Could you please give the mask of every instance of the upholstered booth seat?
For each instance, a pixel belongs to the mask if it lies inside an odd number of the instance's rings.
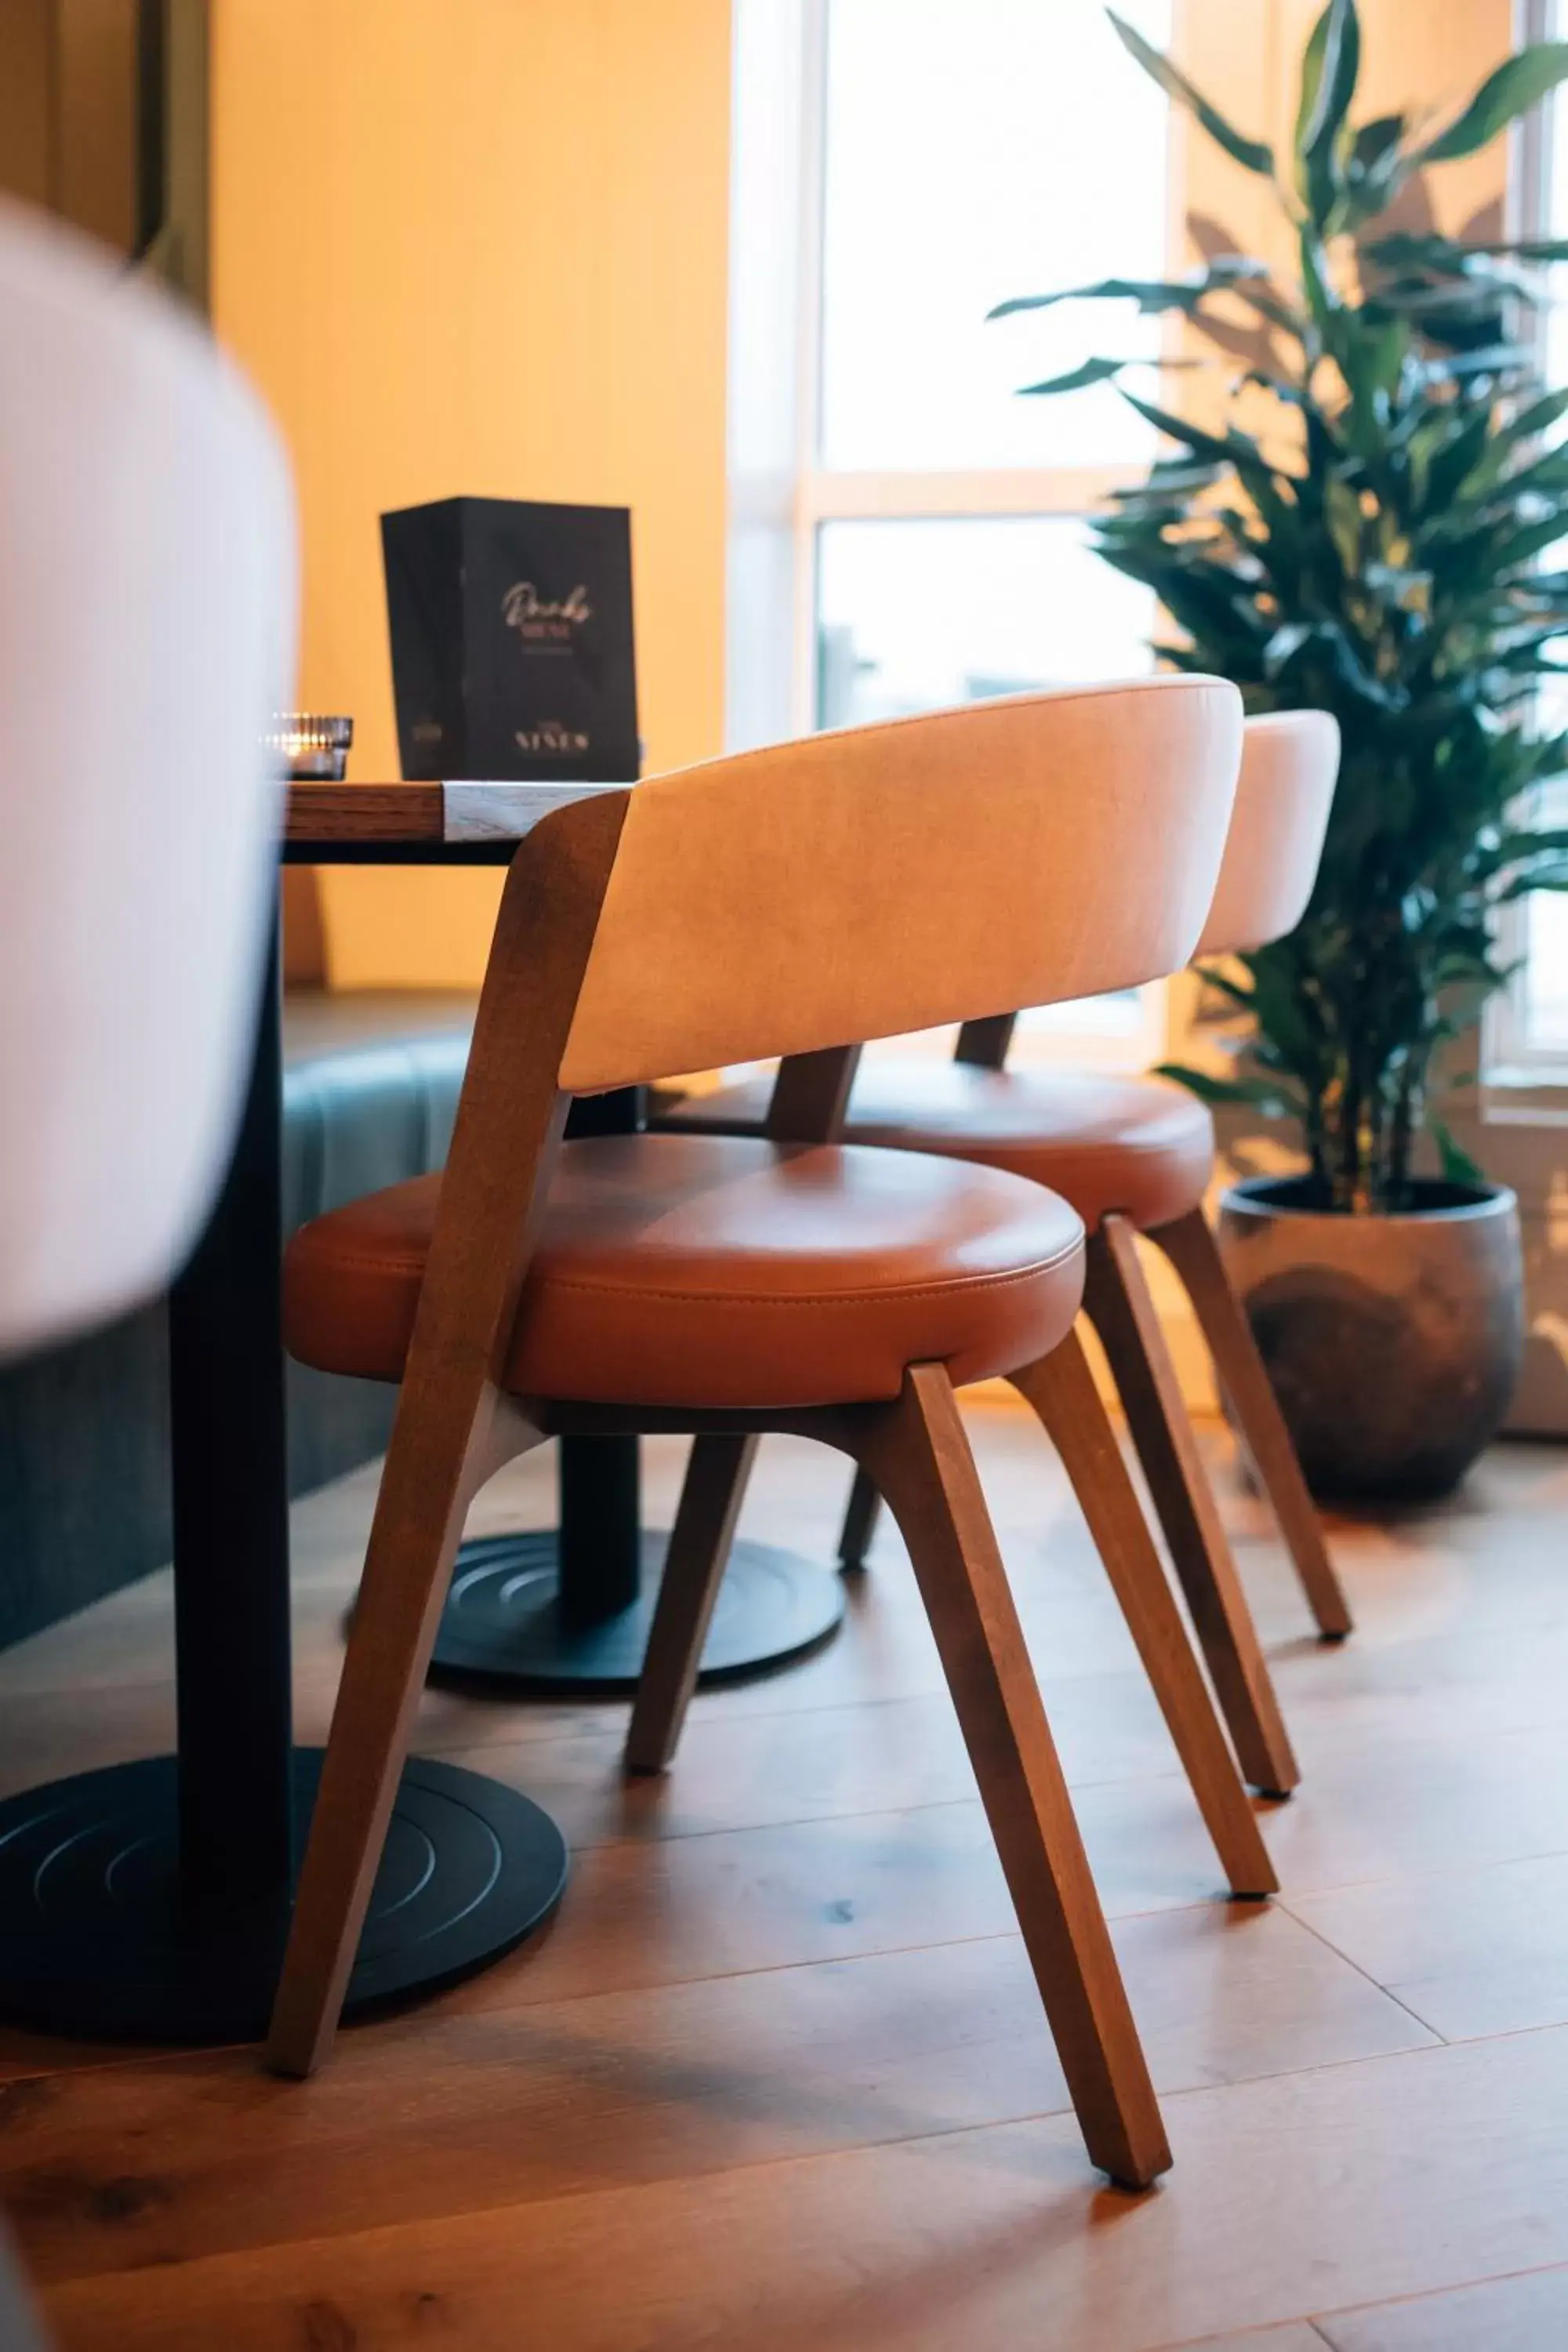
[[[168,1561],[173,1545],[168,1486],[167,1362],[164,1311],[161,1302],[29,1360],[0,1369],[0,1648]],[[286,1000],[282,1158],[285,1232],[368,1190],[438,1167],[445,1159],[465,1066],[475,1000],[462,992],[300,992]],[[295,1496],[310,1490],[384,1450],[395,1402],[384,1383],[336,1381],[293,1361],[288,1367],[290,1486]]]
[[[902,1153],[647,1134],[568,1143],[553,1181],[517,1323],[506,1381],[516,1392],[595,1402],[757,1411],[897,1397],[910,1362],[940,1360],[957,1382],[999,1375],[1055,1349],[1072,1325],[1082,1292],[1082,1228],[1077,1214],[1052,1193],[1003,1171]],[[395,1381],[403,1371],[439,1197],[439,1177],[397,1184],[315,1220],[294,1237],[286,1264],[286,1324],[291,1352],[321,1369]]]
[[[474,999],[459,992],[292,992],[285,1004],[283,1110],[284,1234],[375,1187],[440,1168],[445,1159],[467,1060]],[[384,1451],[390,1430],[392,1402],[383,1385],[325,1379],[307,1365],[290,1361],[288,1370],[290,1484],[294,1495],[310,1491]]]
[[[1091,1229],[1109,1213],[1121,1213],[1142,1229],[1171,1223],[1200,1205],[1212,1171],[1215,1153],[1213,1121],[1206,1107],[1182,1088],[1159,1079],[1065,1070],[991,1070],[946,1060],[868,1057],[857,1075],[845,1129],[847,1140],[907,1151],[940,1153],[1010,1171],[1047,1187],[1068,1202]],[[664,1123],[680,1131],[756,1133],[763,1124],[773,1081],[766,1076],[683,1100]]]

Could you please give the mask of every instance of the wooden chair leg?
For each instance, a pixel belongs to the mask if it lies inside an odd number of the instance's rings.
[[[1284,1418],[1244,1311],[1232,1288],[1211,1229],[1201,1208],[1150,1234],[1172,1263],[1188,1294],[1259,1482],[1274,1511],[1322,1636],[1341,1640],[1353,1629],[1348,1603],[1327,1551],[1319,1516],[1308,1490]]]
[[[900,1404],[863,1425],[855,1448],[898,1518],[909,1548],[999,1854],[1091,2159],[1120,2183],[1144,2187],[1171,2164],[1165,2133],[956,1403],[943,1367],[923,1364],[908,1371]]]
[[[384,1471],[267,2047],[267,2063],[276,2073],[310,2075],[330,2053],[363,1925],[471,1494],[505,1455],[483,1462],[489,1431],[467,1414],[423,1428],[405,1390]]]
[[[862,1570],[879,1519],[881,1504],[878,1489],[863,1469],[858,1466],[841,1531],[838,1550],[839,1565],[842,1570],[851,1571]]]
[[[753,1435],[705,1434],[695,1438],[669,1545],[645,1661],[633,1707],[626,1748],[626,1768],[634,1773],[657,1774],[667,1768],[675,1751],[700,1669],[700,1658],[732,1540],[758,1440]]]
[[[1014,1384],[1037,1412],[1063,1461],[1231,1886],[1237,1896],[1258,1897],[1277,1890],[1277,1876],[1142,1510],[1076,1331],[1048,1357],[1014,1376]]]
[[[1157,1512],[1187,1601],[1245,1779],[1266,1795],[1284,1796],[1298,1784],[1300,1774],[1210,1483],[1204,1468],[1157,1314],[1126,1220],[1108,1215],[1088,1244],[1085,1307],[1103,1344]]]

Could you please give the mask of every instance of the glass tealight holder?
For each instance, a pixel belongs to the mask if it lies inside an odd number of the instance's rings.
[[[311,714],[277,713],[263,740],[266,750],[274,756],[279,772],[292,781],[342,781],[345,775],[347,753],[353,740],[353,724],[352,718]]]

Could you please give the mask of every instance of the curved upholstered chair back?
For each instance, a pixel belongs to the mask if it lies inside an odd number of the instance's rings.
[[[1246,723],[1239,782],[1219,878],[1197,950],[1199,956],[1235,953],[1262,946],[1293,929],[1306,909],[1317,875],[1340,763],[1340,730],[1336,720],[1324,711],[1305,710],[1258,716]]]
[[[258,745],[268,715],[287,695],[293,640],[292,518],[286,467],[259,407],[194,320],[64,231],[9,205],[0,209],[0,1356],[109,1314],[160,1286],[194,1234],[228,1147],[257,999],[279,800]]]
[[[1235,688],[1215,678],[1169,677],[1121,686],[1005,698],[896,722],[829,733],[651,779],[633,790],[560,1076],[568,1091],[586,1092],[770,1055],[792,1055],[1137,984],[1179,969],[1191,954],[1211,899],[1230,819],[1241,745],[1242,709]]]

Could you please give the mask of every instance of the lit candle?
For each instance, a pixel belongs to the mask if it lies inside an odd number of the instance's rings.
[[[293,713],[274,714],[273,724],[263,739],[265,748],[275,756],[282,773],[293,780],[342,780],[345,772],[347,753],[353,739],[353,723],[351,718]]]

